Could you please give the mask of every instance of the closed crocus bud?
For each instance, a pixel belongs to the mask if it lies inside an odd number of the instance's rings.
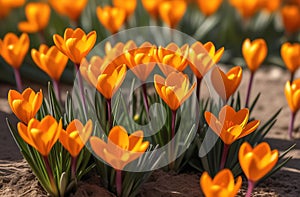
[[[87,125],[83,125],[79,120],[75,119],[67,126],[66,130],[62,130],[62,131],[59,137],[59,141],[70,154],[73,158],[77,157],[80,152],[89,138],[92,132],[92,121],[90,120],[85,124]]]
[[[286,82],[285,89],[285,93],[286,99],[288,103],[290,110],[295,114],[300,108],[300,79],[297,79],[292,82],[292,83],[289,81]]]
[[[249,180],[255,183],[265,176],[265,175],[271,171],[276,164],[278,160],[278,150],[275,150],[277,149],[271,151],[269,144],[265,142],[260,143],[256,147],[252,148],[250,144],[248,142],[244,142],[241,146],[239,150],[239,159],[240,165],[242,169],[248,180]]]
[[[55,81],[59,81],[60,78],[66,66],[68,61],[68,57],[61,53],[56,46],[53,46],[49,48],[47,45],[44,44],[40,45],[38,52],[35,48],[31,50],[31,55],[33,60],[39,68],[49,75],[49,77],[55,80]]]
[[[56,12],[60,14],[61,15],[67,16],[74,21],[76,21],[77,22],[86,5],[88,1],[89,0],[49,0],[49,2]]]
[[[3,58],[10,66],[16,69],[20,68],[21,65],[24,59],[24,58],[28,51],[30,43],[29,36],[25,33],[24,33],[19,37],[13,33],[7,33],[4,38],[2,44],[2,50],[0,51]]]
[[[282,0],[271,0],[273,1],[267,0],[261,0],[261,6],[263,10],[270,13],[274,12],[279,9],[280,6],[282,2]]]
[[[98,157],[99,157],[112,166],[115,170],[123,170],[126,165],[132,161],[140,157],[147,149],[149,145],[149,141],[143,141],[144,135],[143,131],[137,131],[133,132],[129,137],[127,131],[121,126],[116,126],[111,129],[109,133],[107,142],[106,142],[99,138],[95,136],[90,137],[90,142],[92,149]]]
[[[162,20],[171,28],[175,28],[180,21],[184,15],[187,7],[187,2],[184,0],[172,0],[170,1],[163,1],[163,2],[159,4],[159,13]],[[176,11],[174,11],[174,8],[176,8]]]
[[[29,121],[28,126],[22,123],[18,123],[18,131],[23,140],[37,150],[40,154],[44,156],[48,156],[53,146],[57,141],[59,137],[62,130],[62,122],[60,119],[59,124],[52,116],[48,115],[47,115],[40,121],[39,121],[35,119],[34,118]]]
[[[260,121],[256,120],[254,120],[248,123],[249,114],[249,110],[246,108],[236,111],[231,107],[227,105],[225,105],[221,110],[219,113],[219,117],[217,118],[210,112],[205,112],[205,117],[206,121],[211,129],[217,134],[226,145],[230,145],[237,140],[246,136],[256,130],[259,125]]]
[[[286,42],[288,43],[284,43],[281,48],[281,56],[286,66],[291,73],[295,73],[295,72],[300,66],[300,44],[298,43],[293,44]]]
[[[97,12],[97,16],[102,25],[113,34],[117,33],[121,27],[124,23],[126,18],[126,11],[122,8],[118,7],[114,7],[106,6],[103,8],[102,9],[99,5],[97,8],[96,14]]]
[[[181,104],[189,98],[193,92],[196,85],[196,83],[194,83],[190,88],[190,84],[188,76],[180,72],[173,72],[168,75],[166,79],[158,75],[154,75],[154,83],[156,91],[162,100],[169,106],[172,111],[176,111],[181,105]]]
[[[124,9],[126,11],[126,15],[127,17],[131,16],[134,12],[136,8],[137,4],[137,0],[125,0],[127,1],[121,0],[113,0],[113,4],[116,8],[117,7]]]
[[[242,49],[243,56],[248,67],[251,72],[255,72],[257,70],[264,60],[266,58],[268,50],[267,45],[264,39],[259,39],[253,40],[251,43],[250,39],[247,39],[243,42]]]
[[[300,9],[298,5],[286,5],[282,7],[281,10],[282,21],[285,29],[287,33],[292,34],[299,31],[300,27]]]
[[[155,19],[157,19],[159,15],[159,4],[164,0],[142,0],[142,2],[143,6],[148,13]]]
[[[225,74],[220,68],[216,67],[212,70],[211,78],[212,84],[214,88],[219,95],[223,100],[226,103],[231,95],[233,95],[239,86],[242,78],[242,69],[240,66],[236,66],[231,69]]]
[[[260,1],[262,0],[229,0],[230,4],[237,9],[237,10],[244,19],[248,19],[252,17],[258,11],[260,7]]]
[[[215,13],[219,8],[223,1],[224,0],[213,0],[209,1],[209,3],[205,0],[197,0],[197,3],[199,8],[203,15],[208,16],[209,16]]]
[[[207,172],[204,172],[201,176],[200,181],[200,185],[205,196],[208,197],[234,197],[237,193],[242,183],[242,179],[240,175],[235,182],[234,179],[232,172],[228,169],[224,169],[219,172],[218,172],[216,176],[212,179]]]
[[[32,3],[28,3],[25,8],[25,13],[27,20],[28,21],[20,22],[18,25],[19,30],[23,32],[31,33],[35,33],[41,31],[47,27],[50,17],[51,10],[49,5],[47,3],[37,2],[30,2]]]
[[[17,116],[19,120],[26,124],[28,123],[30,119],[34,118],[34,117],[40,108],[42,104],[43,100],[43,95],[41,89],[39,92],[35,93],[31,88],[26,88],[22,93],[22,94],[14,90],[10,90],[8,93],[8,102],[13,113]]]
[[[87,56],[90,51],[94,46],[96,39],[97,36],[95,31],[93,31],[87,34],[80,28],[77,28],[74,30],[70,28],[67,28],[64,33],[64,37],[61,37],[61,36],[57,34],[53,35],[53,39],[55,44],[59,50],[71,59],[75,64],[80,65],[82,59]]]

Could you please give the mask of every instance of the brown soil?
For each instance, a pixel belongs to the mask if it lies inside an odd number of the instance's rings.
[[[255,84],[253,85],[252,100],[258,92],[262,92],[260,101],[257,105],[253,114],[256,118],[264,122],[281,107],[284,107],[275,126],[267,136],[266,140],[270,143],[272,149],[276,148],[281,152],[285,150],[296,142],[296,147],[288,155],[294,157],[285,167],[256,187],[253,196],[300,196],[300,134],[299,130],[300,124],[300,118],[298,113],[295,125],[298,131],[294,133],[295,141],[288,140],[287,131],[290,113],[286,103],[283,88],[284,90],[285,81],[289,79],[288,73],[277,68],[264,68],[257,72],[255,78]],[[17,146],[7,128],[5,119],[8,117],[13,124],[17,124],[17,119],[12,115],[6,100],[8,90],[14,87],[6,85],[0,85],[0,196],[46,196],[37,180],[20,154]],[[199,184],[199,180],[200,174],[172,174],[161,171],[157,171],[153,173],[148,182],[145,183],[141,189],[140,196],[144,197],[177,196],[202,196]],[[94,174],[86,180],[80,183],[77,192],[71,196],[115,196],[100,186],[100,179]],[[244,96],[249,77],[249,73],[245,70],[243,83],[239,89]],[[245,183],[239,193],[239,196],[244,196],[247,183]],[[40,86],[34,85],[34,89],[38,90]],[[63,87],[64,91],[70,87]]]

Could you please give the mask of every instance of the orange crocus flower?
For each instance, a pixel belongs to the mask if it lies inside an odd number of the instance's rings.
[[[221,48],[216,51],[214,44],[212,42],[208,42],[203,45],[201,42],[196,42],[190,47],[189,54],[189,64],[191,69],[196,76],[197,78],[202,79],[205,74],[212,68],[212,66],[219,62],[224,52],[224,47]]]
[[[123,8],[106,6],[103,9],[99,6],[98,6],[96,11],[98,19],[104,27],[108,30],[113,34],[117,33],[121,27],[124,23],[126,18],[126,12]]]
[[[51,10],[49,5],[47,3],[37,2],[30,2],[32,3],[28,3],[25,8],[25,14],[28,21],[24,21],[19,23],[18,25],[18,29],[23,32],[32,33],[34,33],[42,30],[45,29],[48,24],[50,17]]]
[[[191,95],[196,85],[196,83],[194,83],[191,88],[188,76],[180,72],[173,72],[168,75],[166,79],[158,75],[154,75],[154,82],[155,88],[158,94],[170,108],[172,111],[176,111],[184,101],[188,99]]]
[[[286,31],[286,32],[291,34],[299,31],[300,27],[300,9],[298,5],[286,5],[281,8],[281,15],[283,24]]]
[[[113,5],[120,8],[124,9],[126,11],[126,15],[127,17],[131,16],[134,12],[136,8],[137,4],[137,0],[125,0],[127,1],[121,0],[113,0]]]
[[[223,1],[224,0],[211,0],[209,3],[205,0],[197,0],[197,3],[199,8],[203,15],[208,16],[209,16],[215,13],[219,8]]]
[[[184,15],[187,7],[187,2],[184,0],[167,0],[169,1],[164,1],[159,4],[159,13],[162,20],[171,28],[175,28]],[[176,11],[174,11],[174,8],[176,8]]]
[[[300,66],[300,45],[299,43],[295,43],[293,44],[286,42],[288,43],[284,43],[281,48],[281,56],[286,66],[291,73],[295,73],[295,72]]]
[[[68,61],[68,57],[61,53],[56,46],[53,46],[49,48],[47,45],[43,44],[39,46],[39,50],[38,52],[35,48],[31,50],[31,54],[32,58],[39,68],[46,72],[50,77],[56,81],[60,81],[59,80],[66,66]]]
[[[242,69],[240,66],[236,66],[231,69],[225,74],[219,67],[215,67],[212,71],[211,78],[212,84],[214,88],[219,95],[223,100],[223,101],[227,102],[229,98],[237,89],[240,84],[242,77]]]
[[[240,110],[236,112],[233,108],[227,105],[225,105],[221,110],[219,113],[219,119],[218,119],[210,112],[205,112],[205,117],[206,121],[211,129],[219,136],[226,145],[230,145],[235,141],[246,136],[256,130],[259,125],[260,121],[256,120],[254,120],[248,123],[249,114],[249,110],[246,108]]]
[[[281,4],[282,0],[275,0],[269,1],[271,0],[261,0],[261,6],[263,9],[264,10],[270,13],[274,12],[274,11],[278,10]]]
[[[155,19],[157,19],[159,15],[159,6],[162,1],[165,1],[163,0],[142,0],[142,2],[143,6],[148,13]]]
[[[90,137],[90,143],[92,148],[96,155],[112,166],[115,170],[123,170],[126,165],[139,157],[145,152],[149,145],[149,141],[143,141],[144,136],[143,131],[136,131],[129,136],[128,135],[126,129],[121,126],[116,126],[111,129],[109,133],[107,142],[106,142],[99,138],[95,136]]]
[[[285,89],[285,93],[286,99],[288,103],[290,110],[295,114],[300,108],[300,79],[297,79],[292,82],[292,83],[289,81],[286,82]]]
[[[147,42],[145,42],[139,47],[135,49],[128,51],[124,53],[124,57],[126,60],[126,64],[129,68],[140,80],[144,82],[148,77],[154,68],[156,63],[155,52],[156,54],[156,46],[153,45]]]
[[[253,40],[251,43],[250,39],[246,39],[243,43],[242,48],[242,53],[247,65],[251,72],[255,72],[257,70],[264,60],[266,58],[268,50],[267,45],[264,39],[259,39]]]
[[[94,56],[90,59],[89,63],[85,58],[81,63],[80,68],[80,72],[81,74],[84,78],[87,81],[92,85],[95,87],[97,87],[97,83],[98,77],[105,69],[106,65],[104,65],[104,62],[101,57],[97,56]]]
[[[53,146],[57,141],[59,137],[62,130],[62,123],[61,119],[58,124],[54,117],[47,115],[40,121],[34,118],[29,121],[28,126],[27,126],[23,123],[18,123],[17,128],[18,126],[18,131],[23,140],[37,150],[40,154],[44,156],[48,156]]]
[[[64,33],[64,38],[57,34],[53,35],[53,39],[55,44],[59,50],[71,59],[74,63],[78,65],[80,64],[82,59],[87,56],[87,55],[93,47],[96,41],[97,36],[95,31],[88,33],[88,36],[81,28],[77,28],[74,30],[70,28],[67,28]]]
[[[180,49],[175,43],[171,43],[166,47],[162,47],[160,46],[157,50],[156,58],[157,58],[158,65],[165,76],[167,76],[172,72],[177,71],[181,72],[187,67],[188,63],[187,59],[188,59],[189,52],[189,48],[188,44],[183,45]]]
[[[248,19],[250,18],[259,10],[260,6],[260,0],[229,0],[230,4],[237,9],[237,10],[244,19]]]
[[[207,172],[204,172],[201,176],[200,181],[200,185],[205,196],[208,197],[234,197],[237,193],[242,184],[242,180],[241,176],[238,177],[236,182],[235,184],[234,178],[232,172],[228,169],[224,169],[219,172],[218,172],[216,176],[212,179]]]
[[[77,22],[88,1],[89,0],[49,0],[49,2],[56,12],[62,15],[67,16],[74,21],[76,21]]]
[[[278,150],[275,150],[277,149],[271,151],[269,144],[265,142],[263,142],[259,144],[254,148],[252,148],[250,144],[248,142],[244,142],[241,146],[239,150],[239,159],[240,165],[244,173],[248,179],[249,180],[253,182],[256,182],[262,178],[269,172],[272,170],[272,169],[276,164],[278,160]]]
[[[12,8],[14,8],[19,7],[24,5],[25,1],[26,0],[0,0],[0,19],[3,18],[5,18],[10,12]]]
[[[16,69],[20,68],[20,67],[29,48],[30,42],[28,35],[24,32],[18,39],[18,36],[13,33],[7,33],[4,38],[2,43],[2,47],[1,54],[4,60],[11,66]]]
[[[35,93],[31,88],[27,88],[21,94],[18,92],[14,90],[10,90],[8,93],[8,102],[12,111],[18,118],[20,120],[26,124],[34,117],[40,108],[42,104],[43,100],[43,95],[41,89],[39,92]]]
[[[62,130],[62,131],[59,137],[59,141],[70,154],[73,158],[77,157],[80,152],[89,138],[92,132],[92,121],[90,120],[85,124],[87,125],[83,125],[79,120],[75,119],[67,126],[66,130]]]

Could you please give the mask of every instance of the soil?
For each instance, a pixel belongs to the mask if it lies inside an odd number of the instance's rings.
[[[281,107],[283,108],[274,127],[266,137],[266,141],[270,143],[272,149],[277,148],[281,153],[292,145],[296,143],[295,147],[288,155],[293,157],[284,168],[257,186],[254,191],[253,196],[296,196],[300,196],[300,115],[296,116],[294,140],[289,140],[287,132],[290,114],[284,94],[284,87],[285,83],[289,78],[289,74],[279,68],[269,67],[258,70],[255,76],[255,81],[252,91],[252,101],[257,93],[262,92],[261,97],[252,115],[256,118],[264,122]],[[0,88],[0,196],[47,196],[41,187],[25,161],[22,157],[6,125],[6,117],[13,123],[11,124],[16,124],[17,120],[11,112],[6,99],[8,90],[15,87],[1,83]],[[143,197],[178,196],[202,196],[201,190],[199,184],[200,173],[188,173],[176,174],[168,173],[158,170],[153,173],[149,180],[141,188],[139,196]],[[70,196],[115,196],[101,187],[99,178],[94,174],[79,183],[77,192]],[[249,73],[244,70],[243,82],[239,89],[244,100],[245,91],[249,77]],[[245,181],[238,195],[244,196],[247,188],[247,184]],[[31,85],[36,90],[40,89],[40,85]],[[64,85],[63,90],[67,90],[71,88]],[[300,77],[300,73],[297,73],[298,78]]]

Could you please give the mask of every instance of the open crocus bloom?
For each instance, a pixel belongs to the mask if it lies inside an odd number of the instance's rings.
[[[125,0],[127,1],[121,0],[113,0],[113,5],[120,8],[124,9],[126,12],[126,14],[127,18],[133,14],[136,8],[137,4],[137,0]]]
[[[239,159],[240,165],[247,178],[251,181],[256,182],[262,178],[269,172],[270,172],[277,162],[278,160],[278,150],[275,150],[277,149],[271,151],[269,144],[265,142],[263,142],[259,144],[254,148],[252,148],[250,144],[248,142],[244,142],[240,148],[239,151]]]
[[[10,90],[8,93],[8,102],[13,112],[18,118],[20,120],[24,123],[27,124],[31,118],[32,119],[34,117],[40,108],[42,104],[43,100],[43,95],[41,89],[39,92],[35,93],[31,88],[27,88],[21,94],[18,92],[14,90]]]
[[[205,118],[210,127],[222,140],[226,145],[230,145],[235,141],[251,133],[256,130],[256,129],[259,125],[260,122],[258,120],[254,120],[248,123],[249,114],[249,110],[247,108],[241,109],[241,110],[237,112],[231,107],[227,105],[223,107],[219,113],[219,119],[218,119],[210,112],[205,112]]]
[[[295,113],[300,109],[300,79],[296,79],[298,80],[294,80],[292,83],[289,81],[287,81],[285,87],[285,95],[289,106],[292,112]]]
[[[111,130],[108,136],[108,141],[106,142],[95,136],[90,137],[90,143],[92,148],[96,155],[112,166],[115,170],[123,170],[126,165],[139,157],[145,152],[149,145],[149,141],[143,141],[143,135],[144,137],[143,131],[137,131],[128,136],[127,131],[121,126],[114,126]]]
[[[212,179],[207,172],[204,172],[201,177],[200,181],[200,185],[202,189],[202,190],[206,197],[234,197],[237,193],[242,184],[242,180],[241,176],[238,177],[236,182],[235,184],[234,178],[230,170],[228,169],[223,169]]]

